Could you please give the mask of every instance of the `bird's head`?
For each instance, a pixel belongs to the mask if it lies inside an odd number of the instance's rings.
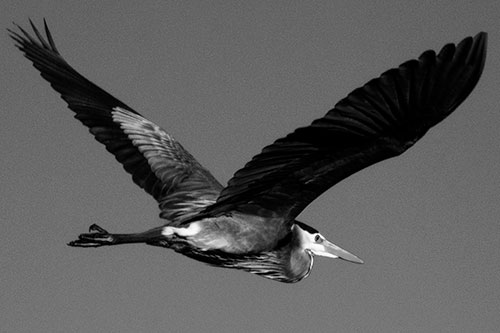
[[[311,255],[316,255],[331,258],[338,258],[355,263],[363,263],[363,261],[356,256],[350,253],[336,245],[330,242],[315,229],[301,222],[295,221],[293,231],[300,247]]]

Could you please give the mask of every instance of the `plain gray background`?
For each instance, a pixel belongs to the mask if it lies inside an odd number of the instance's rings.
[[[0,36],[1,159],[0,328],[2,332],[318,332],[496,332],[500,324],[500,204],[500,155],[499,60],[500,2],[492,1],[319,1],[311,2],[265,1],[109,2],[93,1],[3,1],[0,10],[1,28],[12,27],[12,20],[27,28],[29,16],[40,26],[45,16],[61,53],[82,74],[169,131],[223,183],[265,145],[325,114],[338,100],[380,73],[418,55],[483,30],[490,33],[487,64],[478,86],[458,110],[401,157],[380,163],[338,184],[311,205],[298,217],[321,231],[328,239],[365,259],[365,266],[317,257],[311,277],[295,285],[282,284],[239,271],[212,268],[168,250],[139,245],[92,249],[74,249],[65,245],[94,222],[113,232],[138,232],[159,225],[157,203],[134,184],[118,163],[94,140],[8,38],[5,30]]]

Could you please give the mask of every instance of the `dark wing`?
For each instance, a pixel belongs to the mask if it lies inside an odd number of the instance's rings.
[[[312,201],[336,183],[356,172],[377,162],[402,153],[410,147],[432,127],[449,115],[472,91],[479,79],[485,64],[487,33],[480,33],[473,38],[467,37],[457,45],[447,44],[437,56],[434,51],[426,51],[416,60],[410,60],[372,80],[362,87],[355,90],[342,100],[322,118],[315,120],[310,126],[298,129],[265,148],[233,176],[215,204],[206,209],[205,214],[215,215],[234,210],[246,213],[271,216],[282,215],[289,223]]]
[[[44,20],[46,41],[30,20],[36,39],[18,26],[22,34],[9,30],[12,38],[17,42],[17,46],[41,73],[42,77],[46,79],[68,104],[69,108],[76,113],[75,117],[88,127],[91,134],[106,147],[132,176],[134,182],[157,200],[162,211],[160,216],[175,224],[181,219],[195,215],[216,200],[222,188],[215,178],[204,168],[171,136],[158,126],[144,118],[132,109],[85,78],[72,68],[59,53]]]

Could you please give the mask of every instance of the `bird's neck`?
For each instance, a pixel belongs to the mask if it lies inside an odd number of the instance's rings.
[[[313,263],[313,256],[307,252],[300,248],[297,248],[290,253],[289,268],[291,274],[297,278],[301,280],[309,275],[311,271]]]
[[[306,278],[310,274],[313,263],[313,256],[305,250],[301,245],[300,238],[293,229],[285,241],[282,242],[283,246],[276,251],[278,257],[282,257],[280,261],[286,274],[291,281],[296,282]]]

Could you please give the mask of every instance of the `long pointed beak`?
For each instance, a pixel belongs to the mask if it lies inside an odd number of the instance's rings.
[[[361,259],[345,250],[334,244],[326,240],[324,240],[321,245],[323,245],[324,249],[324,251],[314,251],[315,254],[321,256],[333,258],[338,258],[351,262],[361,264],[365,263]]]

